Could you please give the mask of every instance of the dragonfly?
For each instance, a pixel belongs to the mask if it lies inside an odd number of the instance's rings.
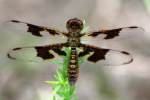
[[[131,32],[134,29],[140,29],[141,27],[134,26],[117,28],[115,29],[101,30],[89,32],[86,32],[82,33],[83,28],[84,30],[84,25],[83,21],[77,18],[71,18],[73,19],[69,19],[66,23],[66,26],[67,32],[63,32],[56,29],[51,28],[43,26],[36,25],[21,21],[17,20],[11,20],[9,21],[13,24],[23,24],[27,27],[26,29],[26,33],[28,33],[36,37],[43,37],[45,33],[51,36],[59,36],[59,35],[67,38],[66,42],[62,43],[56,43],[47,45],[37,46],[17,47],[10,50],[7,55],[10,59],[16,60],[18,58],[13,54],[20,52],[23,54],[26,51],[30,49],[34,50],[35,53],[33,53],[34,56],[42,59],[43,60],[50,60],[55,58],[56,57],[55,54],[56,54],[61,57],[63,56],[67,56],[67,55],[63,48],[70,48],[70,52],[68,64],[67,69],[67,78],[70,85],[75,85],[79,76],[79,70],[78,59],[86,56],[87,61],[94,63],[101,62],[102,60],[102,63],[109,66],[114,65],[123,65],[131,63],[133,60],[133,59],[132,55],[128,52],[119,50],[115,50],[107,48],[99,47],[93,45],[82,43],[81,40],[84,37],[90,37],[95,38],[99,36],[103,36],[102,39],[102,40],[106,40],[106,41],[119,37],[122,30],[126,29],[130,29]],[[110,61],[119,56],[120,57],[125,57],[125,59],[123,61],[119,60],[114,64],[114,63]]]

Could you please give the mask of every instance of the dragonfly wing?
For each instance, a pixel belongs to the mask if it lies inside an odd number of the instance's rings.
[[[17,24],[24,27],[26,31],[27,32],[31,33],[33,36],[42,37],[43,35],[41,34],[46,33],[47,33],[54,36],[57,35],[62,35],[67,36],[67,33],[63,32],[61,32],[58,30],[51,28],[50,28],[43,26],[36,25],[25,22],[20,21],[16,20],[9,20],[11,21],[6,21],[8,22],[6,23],[11,22],[11,24]],[[26,25],[27,27],[28,28],[25,27]]]
[[[37,62],[41,60],[50,60],[55,58],[56,56],[56,54],[60,56],[66,56],[65,50],[64,52],[63,49],[64,44],[55,44],[53,45],[37,46],[25,47],[21,47],[15,48],[8,52],[8,58],[16,60],[19,59],[19,60],[30,61],[36,62],[37,60]]]
[[[105,35],[103,39],[112,39],[119,36],[121,31],[125,29],[131,29],[129,30],[136,29],[142,29],[143,31],[143,28],[135,26],[131,26],[129,27],[125,27],[114,29],[107,30],[103,30],[92,32],[86,35],[88,36],[95,37],[101,35]]]
[[[84,49],[79,53],[79,57],[83,57],[87,55],[88,55],[87,60],[91,62],[96,63],[96,62],[100,63],[104,66],[115,66],[127,64],[131,63],[133,60],[133,58],[131,54],[125,51],[121,51],[109,49],[97,47],[89,45],[84,45],[84,44],[80,47]]]

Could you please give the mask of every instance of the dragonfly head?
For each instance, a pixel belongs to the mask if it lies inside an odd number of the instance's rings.
[[[66,24],[66,28],[67,28],[69,32],[77,32],[78,33],[79,31],[80,33],[83,28],[83,23],[80,19],[74,18],[73,19],[69,19]]]

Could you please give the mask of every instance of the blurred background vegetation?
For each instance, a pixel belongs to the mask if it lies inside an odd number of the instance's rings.
[[[50,63],[42,63],[38,64],[29,62],[13,61],[6,57],[7,52],[12,48],[20,46],[25,46],[34,44],[38,44],[40,42],[50,41],[52,43],[55,39],[48,38],[45,40],[43,39],[38,42],[39,38],[34,39],[24,34],[20,34],[16,31],[8,32],[9,27],[4,27],[3,24],[6,20],[15,19],[40,25],[48,26],[60,29],[61,30],[66,31],[65,26],[65,22],[70,18],[78,17],[86,20],[86,24],[90,26],[90,30],[104,29],[108,29],[120,27],[136,25],[144,28],[145,32],[136,32],[126,35],[124,39],[113,41],[109,44],[109,48],[112,48],[120,50],[125,50],[131,52],[134,58],[134,62],[128,65],[112,67],[105,67],[98,64],[94,64],[86,62],[80,66],[80,74],[79,79],[77,85],[77,94],[80,100],[150,100],[150,61],[149,63],[150,57],[150,15],[150,0],[0,0],[0,66],[0,100],[50,100],[51,92],[51,87],[43,81],[49,80],[53,80],[53,76],[58,66],[54,64]],[[99,47],[101,43],[97,40],[91,41],[85,41],[88,43],[98,45]]]

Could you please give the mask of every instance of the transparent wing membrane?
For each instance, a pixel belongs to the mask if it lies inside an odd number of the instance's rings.
[[[92,32],[85,33],[81,38],[81,42],[87,44],[95,43],[101,45],[100,43],[103,42],[110,43],[108,42],[112,43],[110,42],[118,40],[121,41],[123,39],[125,39],[129,37],[130,35],[133,39],[133,34],[135,38],[135,35],[140,34],[144,32],[144,29],[140,27],[135,27],[131,26],[133,27],[126,27],[114,29],[108,30],[103,30]]]
[[[8,57],[9,58],[15,60],[27,61],[34,62],[49,61],[55,60],[58,59],[58,61],[61,57],[62,56],[66,56],[65,50],[64,52],[63,49],[62,45],[64,44],[58,44],[54,45],[51,45],[41,46],[25,47],[21,47],[15,48],[9,51],[7,55]]]
[[[79,57],[89,56],[87,58],[88,61],[95,63],[97,63],[103,66],[117,66],[131,63],[133,60],[133,58],[131,54],[125,51],[122,51],[109,49],[96,47],[88,45],[81,45],[84,47],[83,52],[82,50],[79,54]]]
[[[28,32],[34,36],[41,37],[44,35],[42,34],[46,34],[44,33],[49,34],[53,36],[58,35],[62,35],[66,36],[66,33],[65,32],[61,32],[58,30],[51,28],[50,28],[43,26],[36,25],[25,22],[20,21],[16,20],[10,20],[6,22],[6,26],[7,24],[10,28],[11,27],[15,29],[18,28],[18,32],[20,30],[25,30],[23,31],[27,33]]]
[[[42,62],[43,60],[41,59],[43,58],[37,57],[37,53],[35,48],[33,47],[17,47],[19,48],[15,48],[9,51],[7,55],[8,57],[9,58],[13,60],[25,61],[34,62]]]

